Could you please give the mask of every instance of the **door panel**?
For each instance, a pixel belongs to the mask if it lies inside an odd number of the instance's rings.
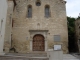
[[[44,41],[44,36],[39,34],[38,34],[34,36],[33,39],[33,51],[44,51],[45,49],[45,48],[44,44],[45,46]]]

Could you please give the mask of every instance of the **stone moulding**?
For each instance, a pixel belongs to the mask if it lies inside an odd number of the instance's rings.
[[[29,32],[48,32],[48,30],[29,30]]]

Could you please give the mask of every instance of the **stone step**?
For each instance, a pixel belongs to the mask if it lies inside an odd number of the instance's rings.
[[[4,55],[11,56],[21,56],[32,57],[47,57],[47,53],[28,53],[24,54],[18,53],[7,53]]]
[[[45,57],[32,57],[20,56],[0,56],[0,60],[49,60],[49,58]]]

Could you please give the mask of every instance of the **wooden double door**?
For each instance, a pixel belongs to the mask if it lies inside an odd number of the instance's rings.
[[[45,45],[44,36],[40,34],[38,34],[34,36],[33,39],[33,51],[44,51],[45,49]]]

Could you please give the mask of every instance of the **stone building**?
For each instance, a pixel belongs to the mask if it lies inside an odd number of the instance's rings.
[[[7,11],[8,5],[7,4],[7,0],[0,0],[0,55],[5,53],[3,53],[4,40],[5,28],[6,21]]]
[[[80,51],[80,16],[75,22],[75,31],[76,35],[75,33],[76,39],[76,40],[78,47],[79,53]]]
[[[9,52],[11,51],[9,50],[14,48],[17,53],[21,53],[34,52],[38,51],[42,52],[53,51],[55,47],[53,46],[55,45],[59,45],[58,47],[59,49],[56,50],[61,50],[65,53],[68,53],[68,37],[67,22],[66,13],[66,9],[65,4],[67,3],[63,0],[9,0],[8,3],[8,12],[7,17],[6,28],[5,39],[4,48],[5,52]],[[60,48],[59,47],[60,45],[62,47]]]

